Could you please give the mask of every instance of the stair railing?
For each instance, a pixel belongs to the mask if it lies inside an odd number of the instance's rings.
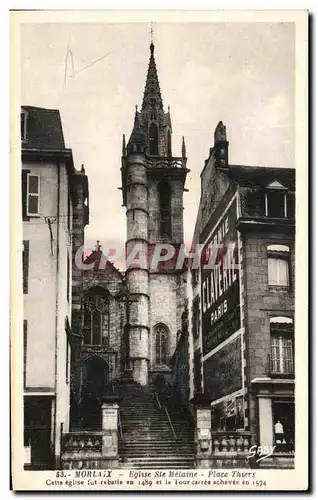
[[[166,406],[164,406],[164,409],[167,417],[173,434],[176,441],[177,441],[177,436],[174,429],[173,425],[171,421],[169,413]]]
[[[158,394],[155,389],[154,392],[157,404],[159,409],[162,409],[163,406],[163,408],[166,414],[170,427],[176,441],[178,439],[172,423],[167,407],[164,405],[162,406],[160,402]]]
[[[156,398],[157,404],[159,409],[161,409],[161,403],[160,403],[158,395],[156,391],[154,389],[154,393]]]

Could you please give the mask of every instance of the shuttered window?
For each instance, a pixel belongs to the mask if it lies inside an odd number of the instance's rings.
[[[39,206],[40,184],[40,180],[39,175],[29,173],[27,176],[27,216],[35,216],[39,215]]]

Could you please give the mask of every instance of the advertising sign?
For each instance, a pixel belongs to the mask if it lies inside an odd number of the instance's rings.
[[[241,343],[241,337],[239,336],[234,340],[218,351],[206,360],[203,365],[204,383],[204,391],[209,393],[212,400],[218,399],[241,389],[242,388]]]
[[[238,245],[236,227],[237,213],[236,200],[233,201],[216,228],[203,247],[201,262],[201,289],[202,311],[202,321],[203,355],[207,354],[233,334],[240,328],[240,305],[239,286]]]

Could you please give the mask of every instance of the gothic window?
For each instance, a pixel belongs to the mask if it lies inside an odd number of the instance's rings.
[[[168,360],[168,329],[165,325],[161,324],[160,324],[155,327],[155,334],[156,356],[156,365],[162,365],[167,364]]]
[[[160,235],[164,237],[171,237],[171,191],[169,183],[166,181],[161,181],[158,186],[159,198],[160,222]]]
[[[109,299],[106,293],[91,290],[86,296],[84,300],[84,323],[83,327],[84,339],[84,344],[95,345],[109,345]]]
[[[158,155],[158,128],[156,124],[155,123],[151,123],[149,130],[149,154],[152,155]]]

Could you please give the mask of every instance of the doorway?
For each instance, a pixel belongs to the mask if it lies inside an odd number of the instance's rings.
[[[102,399],[108,389],[109,383],[109,365],[105,360],[98,356],[94,355],[85,362],[84,369],[84,380],[82,392],[82,415],[86,429],[101,429],[102,419],[102,412],[101,407],[102,403]]]

